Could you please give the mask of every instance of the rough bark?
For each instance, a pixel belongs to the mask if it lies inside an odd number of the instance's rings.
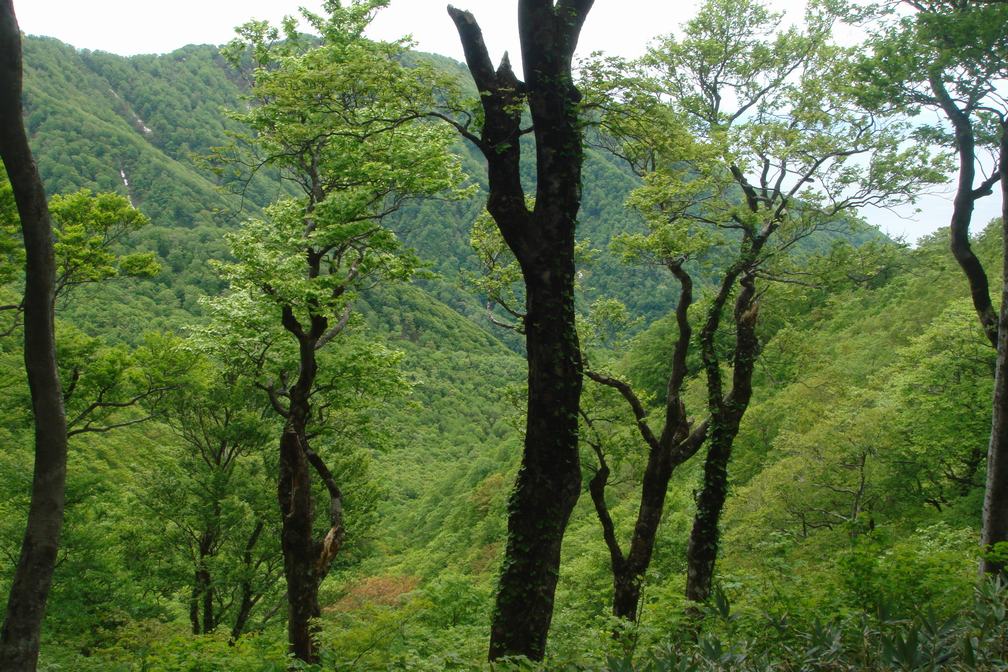
[[[992,427],[987,458],[987,476],[983,512],[981,545],[985,549],[989,549],[998,542],[1008,542],[1008,367],[1008,292],[1008,245],[1006,245],[1002,279],[1002,298],[997,335],[997,359],[994,390]],[[999,155],[999,168],[1002,192],[1002,229],[1005,236],[1004,240],[1008,242],[1008,118],[1002,124]],[[984,573],[999,573],[1005,571],[1004,563],[991,558],[984,558],[981,567]]]
[[[522,462],[509,505],[508,536],[491,629],[489,659],[520,655],[536,660],[542,659],[552,615],[563,533],[580,492],[577,425],[581,386],[581,353],[574,322],[574,232],[581,194],[582,138],[577,109],[580,96],[571,76],[571,60],[583,22],[594,2],[586,0],[518,0],[518,18],[525,82],[517,80],[506,57],[497,70],[492,67],[478,24],[472,14],[448,7],[465,51],[467,64],[481,95],[485,119],[479,137],[465,135],[481,149],[487,161],[489,188],[487,207],[522,268],[526,290],[525,328],[528,364],[528,413]],[[531,212],[526,206],[519,171],[522,103],[528,102],[536,144],[536,202]]]
[[[709,597],[718,550],[720,517],[728,492],[728,467],[735,438],[752,394],[752,373],[758,350],[756,331],[758,305],[755,301],[754,277],[745,273],[740,281],[741,289],[736,301],[734,314],[736,333],[731,392],[726,397],[721,394],[720,366],[714,353],[714,339],[723,305],[732,284],[726,280],[710,311],[700,340],[708,380],[709,406],[711,413],[708,450],[705,462],[703,484],[696,501],[697,509],[687,548],[687,571],[686,598],[695,602],[703,602]],[[729,271],[728,279],[735,274]]]
[[[280,453],[278,496],[282,520],[281,543],[287,587],[289,648],[295,657],[308,663],[317,663],[319,658],[311,622],[320,615],[318,590],[343,542],[342,497],[332,475],[323,462],[310,448],[307,427],[311,411],[311,394],[317,375],[316,351],[320,341],[327,332],[328,320],[320,315],[311,315],[307,330],[295,317],[289,306],[283,310],[283,326],[298,340],[300,356],[298,379],[289,391],[289,406],[285,413],[285,424],[279,446]],[[313,535],[314,503],[311,488],[312,470],[323,481],[330,495],[330,528],[323,540],[316,540]],[[318,274],[318,259],[311,256],[312,272]]]
[[[317,595],[319,583],[314,570],[314,560],[312,528],[313,512],[309,466],[300,442],[303,432],[294,422],[285,427],[280,444],[280,469],[278,491],[282,520],[281,546],[283,551],[288,603],[288,638],[290,651],[296,657],[308,663],[317,662],[318,657],[311,631],[311,620],[320,614]]]
[[[24,317],[24,354],[35,425],[35,463],[27,525],[10,591],[0,639],[0,670],[23,671],[36,669],[39,650],[39,635],[56,560],[65,502],[67,435],[63,399],[55,356],[54,311],[55,270],[51,224],[44,190],[28,142],[23,123],[21,105],[22,79],[20,34],[11,0],[0,0],[0,155],[12,185],[22,226],[26,255]]]
[[[649,448],[648,459],[643,473],[640,504],[628,553],[624,554],[616,538],[614,526],[605,501],[605,493],[609,472],[601,447],[595,447],[600,467],[590,483],[589,489],[610,555],[614,589],[612,611],[615,617],[636,622],[638,616],[642,582],[651,560],[671,475],[677,467],[695,454],[704,441],[707,426],[704,422],[692,432],[681,397],[687,370],[686,360],[692,334],[687,312],[692,303],[692,279],[679,262],[669,262],[669,268],[680,282],[680,294],[676,310],[678,337],[673,353],[667,391],[664,428],[657,436],[647,423],[645,408],[627,383],[590,371],[584,373],[595,382],[614,388],[625,398],[634,413],[640,434]]]

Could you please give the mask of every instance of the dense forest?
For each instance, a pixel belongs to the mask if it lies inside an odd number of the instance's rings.
[[[19,33],[11,0],[0,0],[0,386],[0,595],[5,596],[0,671],[482,670],[686,671],[1008,670],[1008,271],[1003,220],[972,221],[978,199],[1008,201],[1008,3],[979,0],[894,0],[873,5],[810,1],[804,21],[790,22],[755,0],[704,0],[684,26],[648,26],[657,36],[641,59],[573,55],[592,0],[518,0],[522,70],[489,59],[476,14],[449,8],[467,63],[364,37],[383,0],[338,1],[280,26],[250,20],[227,46],[187,46],[169,54],[123,57]],[[866,207],[899,208],[952,181],[956,193],[946,209],[922,212],[938,231],[917,241],[893,240],[862,216]],[[840,26],[855,26],[864,41],[851,48],[833,39]]]

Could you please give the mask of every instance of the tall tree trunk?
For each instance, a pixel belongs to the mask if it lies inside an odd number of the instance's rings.
[[[278,498],[282,519],[281,542],[287,586],[289,647],[294,656],[307,663],[317,663],[319,659],[312,621],[320,616],[318,590],[343,542],[342,495],[331,472],[309,445],[307,425],[311,412],[311,395],[318,371],[316,351],[329,323],[325,317],[312,313],[309,317],[309,329],[305,330],[289,306],[283,309],[283,326],[298,339],[300,356],[298,379],[289,392],[289,407],[283,414],[286,420],[280,442],[280,459],[278,485]],[[322,540],[316,541],[313,535],[314,511],[311,473],[313,469],[328,491],[330,499],[329,513],[330,528]],[[318,257],[314,257],[312,273],[318,274]],[[273,398],[275,408],[282,411],[278,402]]]
[[[998,344],[998,316],[993,309],[986,272],[973,251],[970,242],[970,227],[975,204],[978,199],[991,193],[993,182],[986,181],[976,189],[974,185],[976,174],[976,146],[975,133],[968,113],[963,111],[949,93],[939,73],[934,71],[928,79],[933,93],[943,111],[953,126],[957,153],[959,161],[959,171],[950,224],[950,249],[961,268],[969,284],[971,296],[977,316],[988,339],[995,348]]]
[[[304,421],[294,418],[295,408],[292,400],[292,416],[284,430],[280,444],[280,471],[278,485],[278,496],[282,519],[281,547],[283,552],[289,610],[288,617],[288,634],[290,650],[297,658],[309,663],[317,662],[318,657],[311,629],[311,619],[319,617],[318,582],[315,572],[315,555],[312,529],[313,509],[309,464],[302,446],[304,434]]]
[[[527,282],[528,310],[526,324],[529,370],[529,391],[525,451],[509,507],[508,532],[505,564],[500,576],[491,637],[490,658],[521,654],[539,660],[545,653],[546,639],[552,615],[563,534],[580,492],[580,470],[577,447],[577,412],[580,394],[580,353],[573,323],[573,289],[573,259],[567,258],[567,268],[542,269]],[[564,286],[537,285],[535,277],[547,277]]]
[[[717,330],[717,323],[720,310],[716,304],[726,296],[731,282],[722,285],[722,292],[717,299],[701,337],[708,378],[708,388],[711,417],[708,452],[705,463],[703,484],[697,499],[697,509],[687,548],[687,569],[686,598],[694,602],[705,602],[710,594],[719,544],[719,522],[728,491],[728,468],[734,442],[739,430],[740,423],[751,398],[753,369],[758,351],[758,342],[755,330],[759,307],[755,300],[754,278],[746,273],[740,281],[741,289],[735,305],[736,346],[734,354],[731,392],[724,398],[721,393],[720,374],[716,358],[713,354],[713,336]],[[757,246],[752,257],[759,251]]]
[[[55,268],[51,224],[44,190],[25,133],[21,111],[22,77],[20,33],[11,0],[0,0],[0,156],[6,168],[18,207],[26,253],[24,316],[24,354],[35,425],[35,463],[27,525],[10,591],[0,639],[0,670],[24,672],[36,669],[39,650],[39,635],[56,561],[65,501],[67,434],[62,394],[55,355],[54,306]]]
[[[211,532],[205,531],[200,543],[200,557],[196,577],[198,590],[202,600],[202,634],[212,633],[216,626],[216,621],[214,611],[214,599],[211,574],[207,563],[213,551],[214,538]]]
[[[489,659],[521,655],[537,661],[543,658],[552,615],[563,534],[581,489],[577,426],[581,387],[581,353],[575,325],[574,296],[574,235],[581,194],[582,138],[578,115],[579,94],[571,76],[571,61],[580,31],[594,0],[518,0],[518,23],[526,82],[518,82],[506,57],[495,71],[492,65],[479,27],[472,14],[448,7],[465,51],[467,64],[481,95],[484,117],[480,138],[458,125],[459,130],[481,150],[487,162],[489,189],[487,208],[522,268],[526,291],[525,333],[528,364],[528,413],[522,462],[509,505],[508,537],[491,629]],[[531,212],[527,207],[520,174],[521,105],[528,102],[536,143],[536,202]]]
[[[1005,242],[1002,281],[1002,299],[997,336],[997,360],[994,391],[992,427],[987,458],[987,474],[983,513],[981,546],[988,550],[997,542],[1008,542],[1008,118],[1002,124],[1000,147],[999,168],[1002,191],[1002,229]],[[1004,563],[985,558],[982,562],[982,571],[989,573],[1004,572]]]

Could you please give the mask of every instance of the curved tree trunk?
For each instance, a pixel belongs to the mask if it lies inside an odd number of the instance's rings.
[[[0,0],[0,154],[11,182],[21,221],[26,253],[24,316],[24,354],[35,425],[35,462],[30,509],[20,556],[12,582],[0,640],[0,670],[27,671],[36,669],[39,650],[39,635],[56,560],[65,500],[67,437],[63,401],[55,354],[53,298],[55,281],[52,231],[44,189],[31,153],[23,124],[21,106],[22,79],[20,35],[11,0]]]
[[[687,358],[692,336],[688,315],[692,300],[693,280],[680,261],[668,260],[667,267],[680,282],[681,288],[676,310],[678,333],[666,389],[665,425],[657,437],[648,423],[644,405],[627,383],[589,370],[584,373],[594,381],[617,390],[630,405],[636,419],[639,433],[649,448],[648,460],[643,473],[640,504],[628,555],[624,555],[616,538],[614,526],[605,501],[605,493],[609,472],[601,446],[594,445],[601,466],[591,482],[589,489],[610,555],[614,586],[613,616],[634,622],[638,620],[642,582],[650,564],[664,508],[668,484],[675,469],[695,454],[706,439],[708,421],[692,429],[682,398],[682,389],[688,372]],[[619,638],[619,629],[613,634]]]
[[[639,603],[643,579],[651,560],[663,511],[669,481],[674,467],[667,449],[651,452],[644,475],[640,506],[629,552],[622,566],[614,569],[613,615],[636,623],[639,610]]]
[[[950,224],[950,249],[961,268],[969,284],[972,301],[979,320],[987,338],[995,348],[998,344],[998,316],[995,312],[991,300],[987,275],[980,261],[973,252],[970,242],[970,227],[975,204],[978,199],[991,193],[993,182],[987,181],[978,188],[974,187],[976,175],[976,141],[974,128],[969,116],[952,98],[938,73],[932,73],[929,79],[932,92],[954,129],[955,142],[959,163],[959,171]]]
[[[687,548],[687,571],[686,598],[694,602],[705,602],[710,594],[719,543],[719,524],[728,489],[728,467],[735,438],[751,397],[753,369],[758,352],[756,325],[758,315],[753,276],[746,274],[740,281],[741,289],[735,305],[734,316],[736,331],[736,343],[733,362],[732,389],[727,397],[721,396],[719,367],[713,353],[713,336],[716,332],[720,311],[716,301],[701,338],[707,370],[711,412],[708,454],[705,462],[703,487],[697,497],[697,509]],[[719,300],[727,296],[729,284],[723,284]]]
[[[260,520],[256,524],[246,544],[243,554],[243,563],[244,575],[241,585],[241,599],[234,623],[230,633],[229,644],[234,644],[244,632],[250,618],[253,609],[262,593],[256,594],[253,587],[252,574],[255,568],[252,554],[265,527],[265,523]]]
[[[1002,299],[997,336],[997,361],[994,390],[992,426],[987,459],[987,474],[983,513],[981,546],[988,551],[995,543],[1008,542],[1008,367],[1008,292],[1008,246],[1006,246],[1002,280]],[[1002,125],[1000,144],[1000,170],[1003,203],[1002,214],[1002,225],[1004,240],[1008,242],[1008,119]],[[1004,563],[986,558],[982,561],[982,572],[996,573],[1005,571]]]

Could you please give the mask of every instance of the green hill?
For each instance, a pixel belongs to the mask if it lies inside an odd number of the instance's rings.
[[[863,278],[846,273],[853,252],[828,235],[808,243],[798,256],[830,279],[821,285],[777,285],[766,295],[755,393],[736,446],[718,578],[740,615],[723,626],[732,636],[766,630],[766,615],[790,614],[805,621],[887,610],[895,623],[926,602],[946,617],[968,603],[973,585],[985,431],[989,431],[990,352],[972,318],[960,276],[938,239],[908,251],[869,231],[853,241],[876,241],[886,254]],[[322,636],[333,669],[472,670],[483,659],[493,584],[506,532],[507,499],[521,449],[524,362],[518,340],[488,325],[480,299],[463,285],[462,272],[477,266],[468,242],[470,224],[482,209],[482,193],[462,203],[413,202],[396,215],[395,229],[436,274],[411,285],[373,289],[361,298],[361,333],[405,354],[403,368],[413,391],[372,412],[391,441],[369,455],[378,520],[325,585]],[[154,251],[163,271],[152,279],[119,280],[81,290],[59,311],[63,322],[107,345],[135,348],[150,331],[181,333],[204,320],[198,298],[219,293],[223,285],[209,262],[227,258],[226,232],[292,188],[265,170],[245,184],[226,183],[203,159],[239,127],[224,112],[244,105],[241,82],[212,46],[189,46],[166,55],[127,57],[75,49],[50,38],[27,38],[24,43],[26,118],[43,179],[50,195],[85,188],[127,195],[153,222],[126,241],[124,249]],[[179,442],[164,425],[154,422],[106,434],[87,434],[73,441],[67,530],[46,632],[44,670],[262,670],[283,668],[282,616],[232,649],[223,634],[197,639],[188,635],[185,563],[150,551],[169,522],[153,519],[147,480],[154,460]],[[601,251],[586,273],[582,305],[604,295],[622,299],[640,322],[616,364],[653,403],[662,394],[677,286],[665,274],[620,265],[606,247],[615,234],[643,226],[622,204],[639,181],[615,159],[593,149],[587,152],[579,235]],[[621,648],[611,634],[609,558],[588,496],[578,504],[567,535],[550,655],[596,667]],[[647,577],[641,627],[634,642],[642,652],[682,630],[684,554],[701,466],[695,457],[673,479],[654,563]],[[30,434],[17,335],[0,337],[0,364],[8,382],[0,390],[0,433],[8,447],[0,464],[0,548],[15,557],[30,474]],[[616,527],[626,535],[636,513],[642,447],[631,444],[610,493]],[[987,266],[994,269],[1000,242],[993,227],[977,242]],[[475,183],[485,182],[478,156],[460,143],[457,150]],[[462,77],[463,67],[443,57],[418,55]],[[612,421],[632,427],[632,418],[617,414]],[[0,577],[5,588],[12,560]]]

